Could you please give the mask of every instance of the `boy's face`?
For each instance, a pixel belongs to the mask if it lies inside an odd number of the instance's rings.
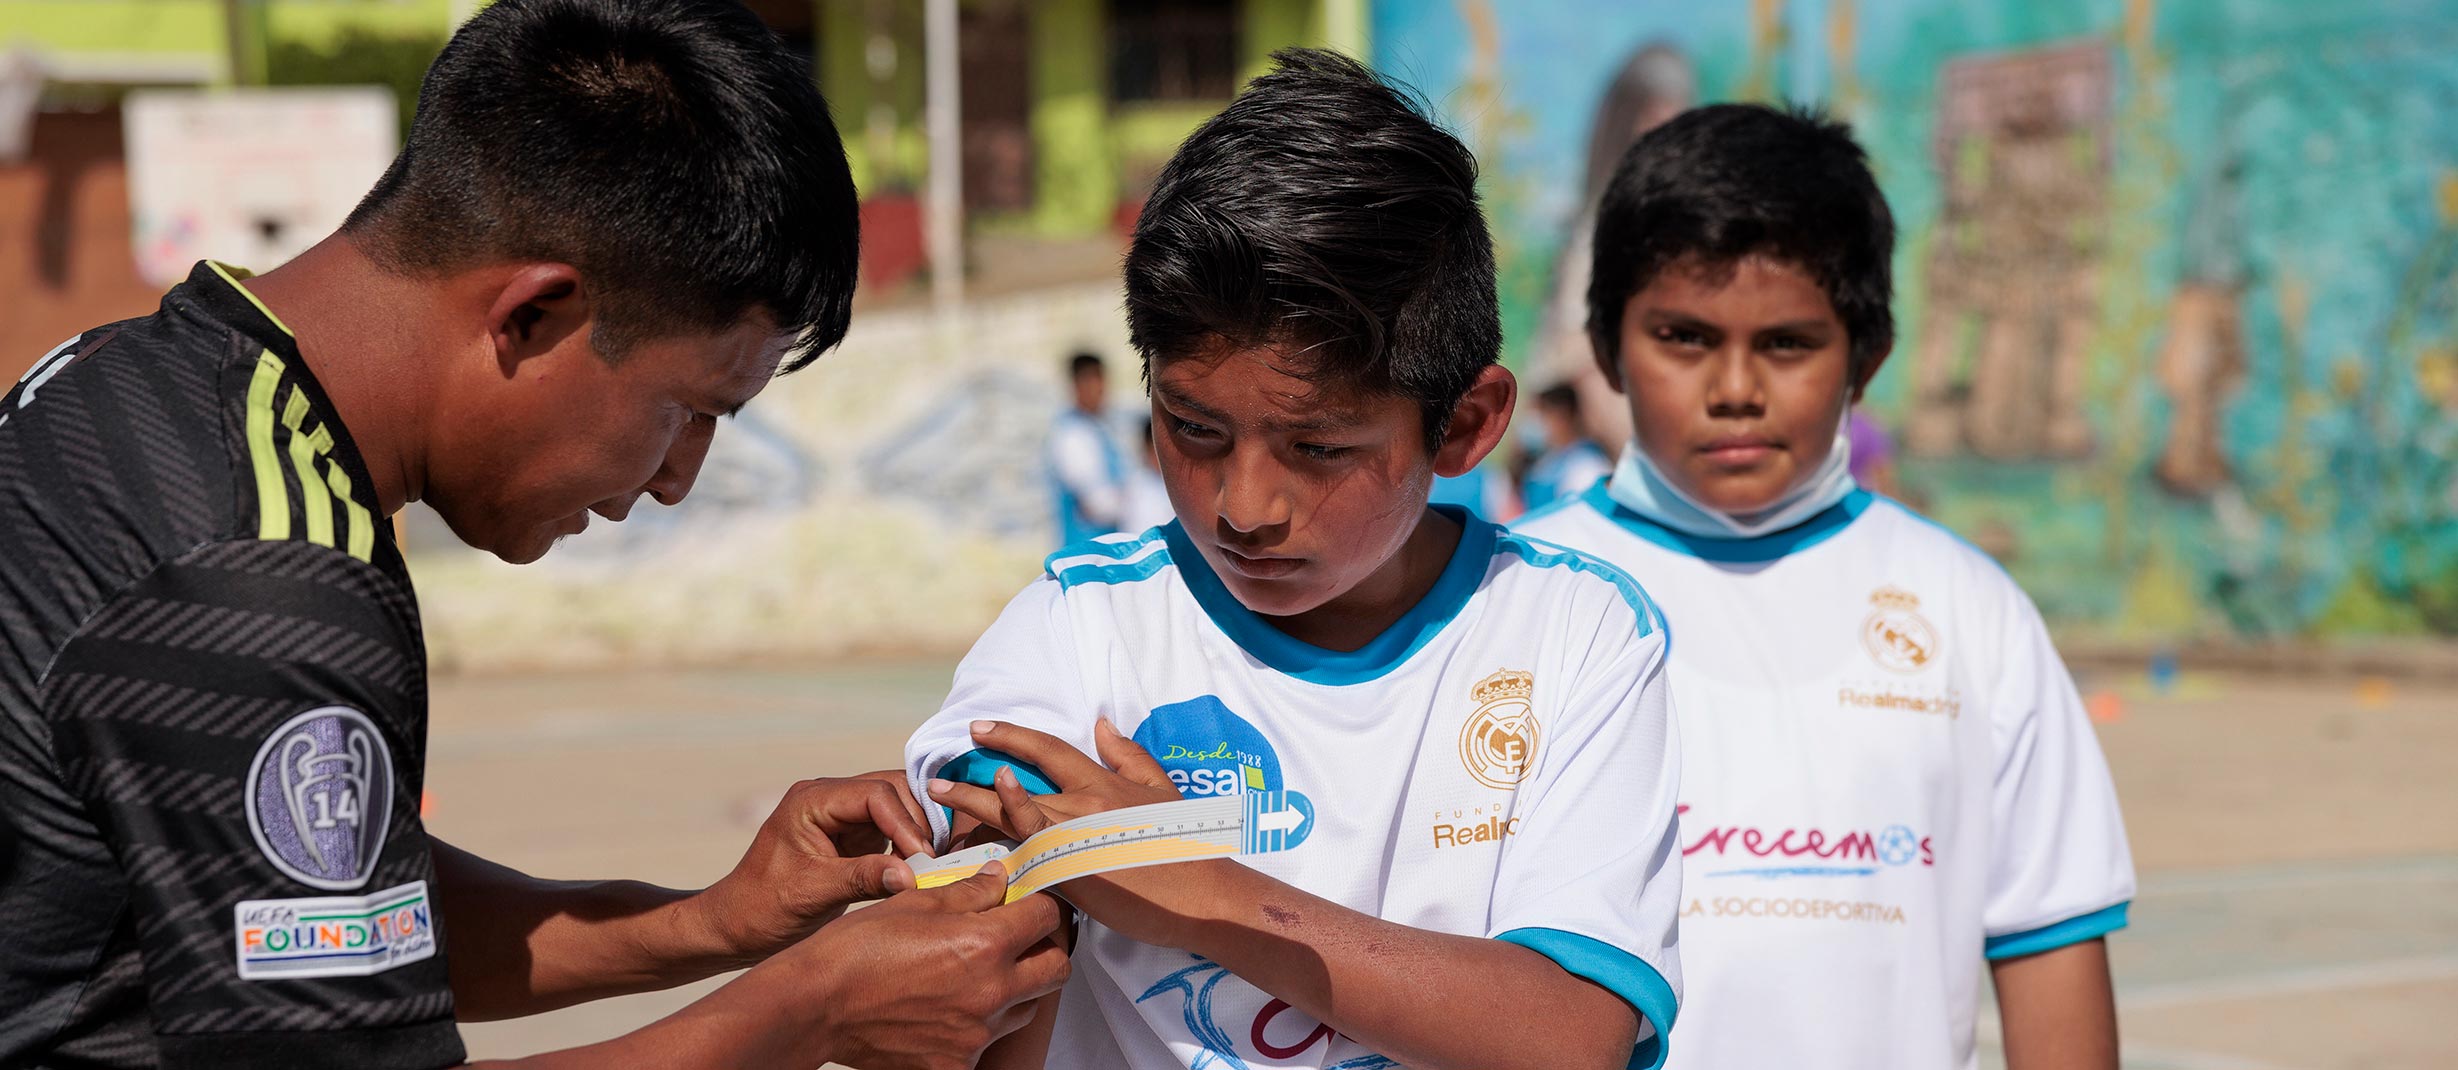
[[[1629,399],[1638,443],[1667,479],[1700,503],[1724,512],[1744,515],[1765,510],[1817,470],[1829,455],[1850,394],[1849,335],[1822,286],[1792,263],[1752,255],[1718,271],[1686,258],[1663,269],[1625,304],[1617,367],[1605,369]]]
[[[1313,384],[1290,374],[1279,349],[1241,350],[1225,347],[1154,363],[1152,382],[1155,455],[1175,511],[1191,541],[1231,593],[1246,607],[1264,616],[1293,616],[1323,607],[1365,585],[1391,562],[1419,525],[1437,469],[1471,467],[1500,435],[1450,435],[1437,455],[1427,453],[1421,408],[1409,399]]]

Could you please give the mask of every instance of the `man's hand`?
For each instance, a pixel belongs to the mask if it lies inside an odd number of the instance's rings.
[[[1029,1022],[1037,999],[1059,990],[1069,974],[1069,958],[1057,939],[1064,908],[1052,897],[1038,894],[1001,907],[1006,891],[1005,867],[994,861],[972,877],[943,887],[903,894],[834,922],[778,960],[786,970],[812,970],[820,986],[814,1005],[827,1024],[832,1060],[856,1067],[971,1067],[988,1045]]]
[[[973,876],[940,888],[908,892],[838,919],[693,1004],[637,1032],[596,1045],[500,1065],[541,1070],[611,1066],[725,1067],[734,1070],[802,1070],[830,1062],[871,1070],[963,1070],[971,1067],[990,1044],[1029,1022],[1037,1000],[1059,990],[1069,974],[1068,955],[1053,940],[1062,909],[1051,897],[1038,894],[1005,906],[1005,869],[995,862]]]
[[[1031,796],[1008,769],[999,769],[992,789],[934,779],[928,787],[933,800],[1020,840],[1064,820],[1127,807],[1180,800],[1184,797],[1149,753],[1103,720],[1095,723],[1095,742],[1101,760],[1097,762],[1055,736],[1003,722],[977,721],[972,727],[972,738],[979,747],[999,750],[1038,767],[1061,791],[1049,795]],[[1202,873],[1225,862],[1210,860],[1075,878],[1064,887],[1068,900],[1110,928],[1147,943],[1172,947],[1171,924],[1189,911],[1189,898],[1206,886]]]
[[[915,887],[911,870],[900,856],[930,851],[929,828],[900,771],[881,771],[850,778],[805,780],[794,785],[760,829],[742,859],[727,876],[683,904],[689,918],[747,965],[790,946],[839,916],[849,903],[882,898]]]

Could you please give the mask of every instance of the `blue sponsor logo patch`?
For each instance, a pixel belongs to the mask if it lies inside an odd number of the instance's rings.
[[[1224,705],[1216,696],[1206,695],[1153,709],[1131,737],[1153,755],[1182,794],[1190,798],[1282,792],[1288,808],[1302,815],[1302,822],[1289,827],[1276,827],[1268,831],[1280,850],[1297,846],[1312,832],[1314,807],[1302,793],[1287,789],[1277,752],[1259,730]]]

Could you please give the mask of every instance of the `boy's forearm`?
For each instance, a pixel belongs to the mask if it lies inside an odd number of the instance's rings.
[[[1637,1015],[1621,998],[1564,970],[1533,950],[1495,940],[1437,933],[1384,921],[1296,889],[1240,864],[1227,861],[1190,864],[1181,886],[1200,890],[1167,935],[1169,944],[1219,962],[1228,970],[1382,1055],[1420,1069],[1529,1067],[1618,1069],[1626,1065],[1636,1040]]]
[[[1990,963],[1997,994],[2008,1070],[2114,1070],[2118,1065],[2117,1023],[2104,939],[2092,939],[2033,955]]]

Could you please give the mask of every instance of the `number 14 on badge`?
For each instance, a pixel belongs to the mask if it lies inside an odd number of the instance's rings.
[[[1017,844],[987,844],[934,859],[920,856],[911,859],[918,888],[938,887],[969,877],[989,861],[1003,859],[1010,877],[1006,899],[1010,903],[1073,878],[1159,864],[1280,851],[1305,840],[1314,819],[1312,803],[1300,793],[1268,791],[1153,804],[1093,814],[1056,824]]]

